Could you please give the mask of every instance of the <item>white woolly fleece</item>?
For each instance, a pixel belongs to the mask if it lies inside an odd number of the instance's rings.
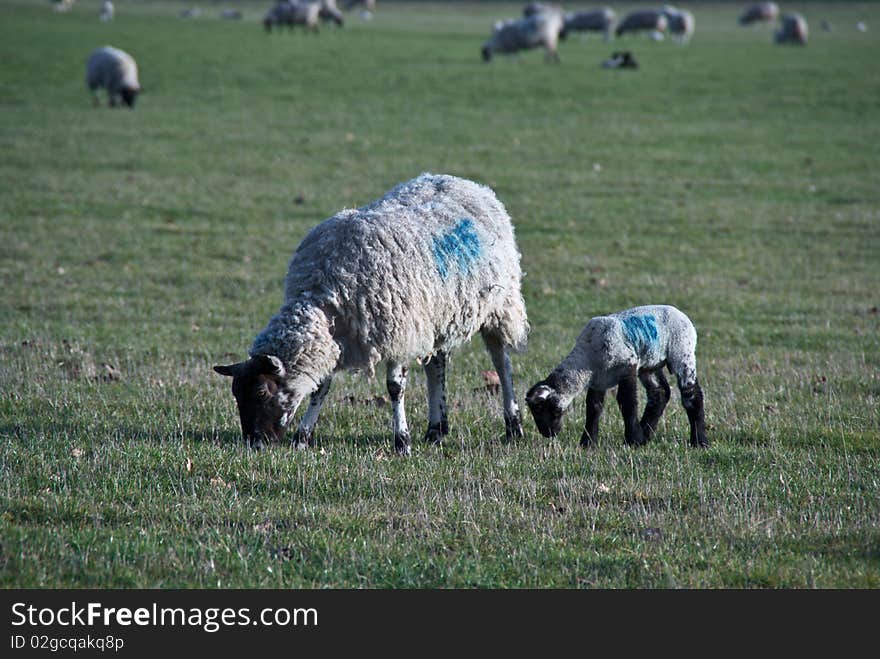
[[[312,229],[298,247],[289,264],[283,307],[255,340],[249,354],[277,355],[289,371],[306,374],[316,383],[334,370],[363,369],[371,373],[379,361],[388,360],[403,364],[460,346],[482,328],[510,347],[524,347],[529,327],[520,288],[520,257],[509,216],[492,189],[461,178],[426,173],[391,190],[384,197],[357,210],[343,210]]]
[[[696,380],[696,361],[695,354],[697,335],[693,324],[683,312],[670,305],[647,305],[604,316],[594,317],[586,324],[571,352],[553,372],[561,385],[559,392],[565,406],[586,387],[603,390],[616,386],[622,374],[631,369],[653,369],[661,367],[665,361],[676,376],[680,387],[691,386]]]
[[[120,93],[124,89],[135,91],[140,91],[137,65],[134,59],[127,53],[111,46],[105,46],[97,49],[90,54],[86,66],[86,83],[89,89],[93,91],[100,87],[106,89],[108,93],[112,95]]]

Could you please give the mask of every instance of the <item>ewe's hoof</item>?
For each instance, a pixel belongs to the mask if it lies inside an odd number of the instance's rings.
[[[640,428],[638,432],[634,432],[626,436],[625,437],[625,443],[630,446],[634,447],[638,447],[644,445],[647,441]]]
[[[581,437],[580,442],[580,447],[586,449],[596,447],[597,443],[588,433],[584,432]]]
[[[264,447],[262,440],[258,439],[254,439],[256,440],[251,440],[246,443],[252,450],[259,451],[263,449]]]
[[[505,419],[505,436],[508,441],[514,439],[524,437],[524,433],[521,418],[518,414],[514,419]]]
[[[427,431],[424,436],[424,441],[431,444],[436,445],[440,445],[445,434],[440,426],[435,427],[429,427]]]
[[[411,446],[410,435],[407,433],[401,433],[394,436],[394,447],[397,454],[406,457],[411,456]]]
[[[294,433],[291,440],[294,447],[298,450],[306,449],[314,445],[313,437],[311,433],[297,429]]]
[[[709,448],[709,439],[705,437],[701,437],[695,440],[691,439],[691,446],[694,448]]]

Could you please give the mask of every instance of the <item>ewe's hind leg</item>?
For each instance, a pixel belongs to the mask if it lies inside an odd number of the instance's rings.
[[[316,391],[311,394],[309,406],[301,419],[292,439],[293,446],[298,449],[303,449],[314,445],[313,435],[313,431],[319,417],[320,410],[329,391],[332,380],[332,375],[326,378],[320,385]]]
[[[386,384],[392,406],[393,418],[394,447],[398,454],[406,456],[411,455],[411,442],[404,407],[404,398],[407,376],[407,367],[396,363],[389,363],[387,367]]]
[[[602,390],[588,389],[586,400],[586,415],[585,428],[581,438],[580,444],[583,448],[595,445],[598,439],[598,427],[600,418],[604,408],[604,400],[606,392]]]
[[[626,374],[618,381],[617,401],[625,425],[625,442],[630,445],[637,446],[646,443],[638,418],[638,380],[636,371],[634,367],[632,372]]]
[[[643,372],[639,374],[639,378],[646,390],[648,400],[640,424],[645,441],[649,441],[654,433],[671,395],[671,389],[661,369],[649,372]]]
[[[439,445],[443,437],[449,433],[446,402],[445,372],[446,368],[446,353],[438,352],[424,365],[427,381],[427,388],[429,415],[429,425],[424,440]]]
[[[696,375],[696,365],[694,359],[688,359],[685,363],[675,364],[670,364],[670,369],[675,373],[680,391],[682,404],[687,413],[690,427],[690,443],[692,447],[709,447],[709,441],[705,432],[703,393]]]
[[[503,399],[503,412],[505,423],[505,433],[507,439],[524,436],[520,412],[516,401],[513,384],[511,363],[505,346],[494,333],[483,330],[482,334],[484,341],[500,380]]]

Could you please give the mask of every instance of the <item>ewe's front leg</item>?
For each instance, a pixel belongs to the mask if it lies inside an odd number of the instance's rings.
[[[619,379],[617,397],[618,405],[623,418],[625,429],[625,442],[630,445],[638,446],[646,442],[638,419],[638,380],[635,369]]]
[[[292,439],[293,446],[298,449],[304,449],[314,445],[313,435],[313,431],[319,417],[320,410],[329,391],[332,380],[332,375],[326,377],[315,392],[311,394],[309,406],[301,419]]]
[[[449,433],[447,414],[445,382],[446,354],[438,351],[424,366],[427,380],[427,388],[429,415],[429,425],[424,440],[434,444],[440,444],[443,437]]]
[[[407,367],[396,363],[389,363],[387,368],[386,383],[392,406],[393,418],[394,447],[398,454],[406,456],[411,455],[411,442],[407,424],[404,406],[404,398],[407,375]]]
[[[489,352],[500,381],[503,399],[503,412],[505,423],[505,432],[507,440],[524,436],[520,412],[516,401],[513,384],[511,363],[506,348],[499,339],[492,334],[483,333],[484,341]]]

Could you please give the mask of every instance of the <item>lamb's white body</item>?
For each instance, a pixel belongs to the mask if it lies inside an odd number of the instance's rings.
[[[649,439],[669,399],[669,386],[662,374],[663,366],[675,374],[691,426],[691,444],[708,446],[703,425],[703,400],[697,377],[695,352],[697,340],[696,330],[688,317],[675,307],[667,305],[649,305],[591,319],[584,328],[568,356],[542,381],[533,386],[527,394],[527,400],[541,432],[548,436],[558,434],[562,415],[570,406],[575,397],[587,388],[587,421],[581,444],[588,445],[596,441],[605,391],[618,386],[618,401],[624,418],[627,442],[638,445]],[[640,379],[648,392],[649,402],[641,422],[637,418],[637,383]]]
[[[649,305],[591,319],[580,334],[572,351],[556,369],[570,385],[560,392],[566,405],[586,387],[603,390],[616,386],[622,374],[634,369],[638,371],[658,369],[666,364],[684,386],[693,384],[696,379],[696,365],[695,354],[697,335],[694,326],[686,315],[674,307],[666,305]]]
[[[541,47],[545,48],[545,59],[555,61],[559,60],[557,49],[560,34],[564,26],[564,18],[562,13],[558,11],[540,11],[521,19],[512,19],[495,23],[492,35],[483,45],[482,54],[484,60],[489,61],[494,53],[511,54],[521,51]]]
[[[506,349],[524,346],[529,326],[520,289],[520,259],[509,215],[490,188],[453,176],[424,174],[393,189],[380,199],[357,210],[344,210],[315,227],[300,244],[289,264],[283,307],[256,338],[249,352],[254,361],[270,355],[285,392],[285,426],[299,402],[310,393],[313,400],[299,427],[297,444],[307,442],[333,372],[350,369],[372,372],[380,361],[388,362],[388,386],[394,409],[394,431],[397,450],[409,452],[409,437],[403,406],[407,364],[417,359],[427,366],[429,393],[429,433],[436,442],[445,426],[444,357],[480,331],[502,380],[507,434],[522,434]],[[235,375],[234,367],[219,367],[222,374]]]
[[[100,18],[101,22],[109,22],[113,20],[115,12],[114,6],[111,0],[104,0],[101,7]]]
[[[140,92],[140,86],[137,65],[133,57],[127,53],[111,46],[104,46],[93,51],[88,58],[86,65],[86,85],[93,94],[97,104],[98,100],[98,89],[102,88],[106,90],[109,104],[114,107],[117,103],[119,96],[126,92]]]

